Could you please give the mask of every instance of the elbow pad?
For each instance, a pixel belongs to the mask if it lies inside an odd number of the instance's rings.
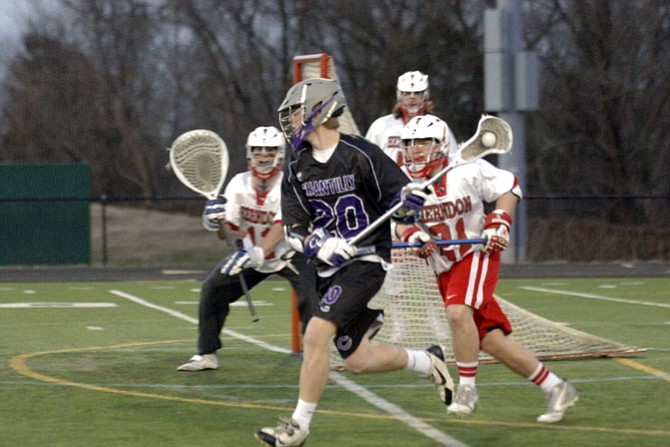
[[[515,176],[515,180],[514,185],[510,192],[517,197],[520,202],[523,198],[523,194],[517,178]]]
[[[306,228],[302,227],[294,227],[284,226],[285,239],[287,243],[291,249],[297,252],[304,253],[304,242],[309,233]]]

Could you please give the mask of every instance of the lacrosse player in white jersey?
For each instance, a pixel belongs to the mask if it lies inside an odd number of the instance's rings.
[[[539,386],[547,397],[547,410],[536,419],[540,422],[551,423],[561,421],[566,410],[577,402],[578,394],[572,386],[548,370],[531,352],[508,336],[512,331],[511,325],[493,295],[498,279],[500,264],[500,253],[508,246],[512,215],[522,195],[516,176],[509,171],[498,169],[483,159],[452,170],[431,187],[434,193],[429,195],[417,222],[412,225],[397,225],[394,230],[398,238],[405,242],[423,244],[414,250],[418,256],[427,260],[437,277],[438,287],[445,304],[459,376],[455,399],[447,408],[448,413],[460,416],[467,416],[474,412],[479,400],[476,385],[479,351],[483,350],[518,374]],[[415,181],[422,182],[432,177],[449,162],[446,151],[448,127],[444,121],[432,115],[414,117],[404,128],[401,135],[404,155],[404,169]],[[468,245],[436,246],[434,240],[464,239],[487,238],[486,245]],[[485,203],[495,203],[495,210],[485,215],[484,210]]]
[[[403,162],[400,133],[406,123],[416,116],[432,113],[435,106],[430,98],[429,76],[419,71],[409,71],[397,77],[396,102],[391,113],[378,118],[372,123],[364,137],[382,148],[388,156],[392,158],[398,165],[402,166]],[[455,136],[450,131],[451,146],[454,150],[457,146]]]
[[[178,371],[199,371],[219,368],[219,363],[216,351],[221,348],[220,334],[232,303],[242,297],[244,292],[238,275],[242,275],[249,290],[272,274],[278,274],[289,281],[298,295],[298,305],[303,328],[309,318],[310,300],[316,300],[315,275],[313,266],[308,264],[302,254],[295,254],[290,265],[282,258],[289,250],[283,234],[280,201],[280,190],[285,152],[285,137],[276,127],[258,127],[249,134],[246,144],[246,155],[250,169],[233,177],[228,184],[223,197],[207,201],[203,213],[203,224],[206,229],[217,232],[219,237],[231,242],[239,237],[243,238],[244,248],[234,252],[215,267],[202,284],[200,297],[198,351],[188,362],[178,367]]]
[[[429,76],[419,71],[409,71],[398,76],[396,88],[396,102],[390,114],[382,116],[374,121],[367,131],[366,138],[382,148],[399,166],[403,165],[404,159],[401,147],[401,132],[404,127],[413,117],[432,113],[434,106],[433,102],[430,98]],[[405,287],[403,257],[393,252],[393,268],[389,271],[384,284],[384,291],[389,297],[389,308],[392,313],[398,315],[404,312],[403,305],[405,301],[404,296]],[[402,319],[393,319],[392,337],[402,339],[408,329]],[[454,156],[458,145],[455,137],[450,130],[448,145],[450,156]]]

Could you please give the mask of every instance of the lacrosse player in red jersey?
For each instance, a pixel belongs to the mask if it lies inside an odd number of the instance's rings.
[[[396,102],[390,114],[382,116],[374,121],[367,131],[366,138],[383,149],[399,166],[403,165],[403,154],[401,150],[401,132],[406,123],[414,117],[432,113],[434,106],[433,102],[430,98],[429,76],[419,71],[409,71],[404,73],[397,78],[396,93]],[[397,253],[392,253],[393,268],[389,271],[384,284],[384,291],[389,297],[389,309],[392,314],[398,315],[403,312],[405,286],[404,275],[405,267],[402,256]],[[392,330],[395,337],[402,338],[404,333],[409,329],[402,319],[394,319]],[[450,155],[454,155],[457,148],[457,142],[451,130],[449,136],[449,143]]]
[[[228,184],[222,197],[207,201],[203,213],[203,224],[206,229],[217,232],[220,239],[227,239],[230,243],[242,236],[244,248],[234,252],[215,267],[202,284],[199,308],[199,323],[198,354],[176,369],[183,371],[199,371],[219,368],[219,363],[216,351],[221,348],[220,334],[232,304],[245,294],[238,274],[243,276],[249,290],[272,274],[278,274],[289,281],[298,295],[298,305],[303,328],[309,317],[310,301],[316,299],[314,266],[308,264],[302,254],[296,254],[289,263],[281,257],[290,251],[284,239],[280,202],[280,191],[286,144],[284,136],[276,127],[257,127],[248,136],[246,144],[246,155],[250,169],[233,177]]]
[[[406,369],[417,372],[433,381],[443,404],[450,403],[452,384],[444,360],[444,351],[436,345],[424,350],[409,350],[389,344],[373,344],[369,341],[381,327],[383,310],[369,308],[368,303],[381,287],[389,265],[391,244],[390,226],[387,220],[367,234],[355,248],[349,242],[367,228],[396,203],[403,203],[394,218],[410,220],[421,208],[426,196],[379,147],[362,138],[339,133],[339,118],[347,104],[337,80],[309,79],[295,84],[288,92],[278,110],[281,126],[295,153],[285,172],[282,187],[282,213],[288,242],[294,250],[302,252],[316,264],[319,301],[314,307],[304,335],[304,359],[301,367],[298,402],[291,417],[280,421],[276,427],[265,427],[256,432],[256,438],[270,446],[302,446],[309,435],[311,420],[327,383],[330,370],[330,353],[333,342],[349,371],[356,373],[388,372]]]
[[[531,352],[508,336],[512,331],[512,326],[494,298],[494,290],[498,280],[500,264],[500,253],[508,246],[512,215],[522,195],[516,176],[508,171],[499,169],[484,160],[479,160],[454,169],[432,186],[433,191],[414,225],[397,224],[394,229],[395,235],[404,242],[423,244],[414,250],[418,256],[426,259],[436,275],[440,292],[446,306],[447,319],[452,335],[452,345],[459,373],[459,382],[454,400],[447,408],[449,415],[466,416],[474,413],[479,400],[476,385],[479,351],[483,350],[516,373],[539,386],[547,397],[547,410],[536,419],[540,422],[551,423],[561,421],[566,410],[578,401],[578,393],[571,385],[548,370]],[[403,129],[401,134],[404,157],[404,169],[415,181],[422,182],[430,178],[447,164],[448,126],[443,120],[431,115],[414,117]],[[486,238],[486,245],[458,245],[438,247],[434,240],[465,239],[470,238]],[[484,210],[485,203],[495,203],[495,210],[485,215]]]
[[[405,124],[411,119],[416,116],[432,113],[434,105],[430,97],[429,76],[419,71],[408,71],[398,77],[396,89],[396,102],[390,114],[379,117],[372,123],[367,132],[365,138],[371,141],[383,149],[387,155],[393,159],[401,167],[403,163],[400,134]],[[454,136],[450,131],[451,147],[455,149],[457,144]]]

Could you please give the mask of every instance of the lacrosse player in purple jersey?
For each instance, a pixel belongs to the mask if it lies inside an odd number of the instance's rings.
[[[219,237],[230,242],[240,235],[243,239],[244,248],[234,252],[213,269],[202,285],[199,308],[199,325],[198,352],[186,363],[178,367],[178,371],[199,371],[219,368],[219,363],[216,351],[221,348],[220,334],[232,303],[242,297],[244,292],[238,275],[243,275],[249,290],[272,274],[278,274],[289,281],[298,295],[298,306],[304,328],[309,317],[310,302],[316,300],[315,273],[313,266],[308,264],[302,254],[296,254],[289,263],[284,259],[290,250],[284,238],[280,202],[280,192],[286,142],[283,134],[276,127],[258,127],[249,134],[246,145],[246,155],[250,169],[233,177],[228,184],[223,197],[207,201],[203,213],[203,224],[206,229],[217,232]]]
[[[448,414],[466,416],[475,412],[479,399],[476,386],[479,350],[483,350],[516,373],[540,387],[547,397],[547,410],[536,419],[540,422],[551,423],[562,420],[565,411],[580,398],[572,385],[555,375],[528,350],[510,337],[512,326],[493,295],[500,269],[500,254],[508,245],[512,215],[522,195],[516,176],[511,172],[497,168],[484,160],[479,160],[453,170],[431,187],[434,193],[429,196],[415,225],[396,224],[394,231],[397,237],[405,242],[423,244],[414,252],[426,260],[436,275],[439,290],[445,303],[447,319],[452,333],[452,344],[459,374],[459,380],[454,401],[447,409]],[[430,114],[413,118],[401,132],[405,161],[403,168],[416,181],[421,183],[431,178],[448,164],[448,125],[442,120]],[[435,240],[479,238],[487,238],[487,245],[465,245],[436,247]],[[495,210],[485,216],[484,209],[485,203],[495,203]]]
[[[304,254],[315,263],[318,275],[317,288],[320,298],[313,309],[303,340],[304,358],[300,373],[299,398],[293,414],[274,427],[266,427],[256,431],[256,438],[271,446],[302,446],[309,434],[311,421],[328,380],[330,368],[330,347],[334,343],[348,370],[354,373],[388,372],[406,369],[417,372],[433,381],[444,405],[450,403],[452,385],[446,366],[442,347],[435,345],[425,351],[409,350],[388,344],[371,344],[370,340],[381,327],[383,311],[369,308],[368,303],[382,286],[390,260],[391,239],[389,221],[385,222],[365,237],[355,247],[347,243],[399,201],[403,204],[394,217],[411,221],[427,197],[379,147],[362,138],[340,133],[338,118],[345,108],[345,98],[337,81],[325,79],[308,79],[295,84],[288,92],[278,111],[281,127],[294,150],[294,156],[287,167],[282,184],[282,213],[287,239],[291,248]]]

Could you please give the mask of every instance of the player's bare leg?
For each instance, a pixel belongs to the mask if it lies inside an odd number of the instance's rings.
[[[447,318],[450,328],[452,336],[452,344],[456,360],[459,365],[476,365],[478,361],[478,357],[480,348],[478,331],[473,318],[473,310],[469,306],[457,304],[447,306]],[[466,416],[472,414],[475,410],[478,404],[479,399],[474,381],[474,376],[468,383],[459,373],[459,383],[456,389],[456,395],[453,403],[449,405],[447,409],[448,413],[460,416]]]
[[[405,368],[408,362],[408,356],[405,349],[389,344],[380,344],[372,345],[368,339],[364,338],[354,353],[345,360],[346,369],[352,373],[359,374],[394,371],[401,370]]]
[[[336,332],[336,327],[334,323],[319,317],[312,317],[309,322],[305,331],[303,343],[303,361],[300,374],[300,399],[309,402],[318,402],[325,388],[330,370],[330,348]]]
[[[435,386],[441,401],[446,405],[451,404],[453,392],[453,382],[446,366],[444,348],[438,345],[431,346],[425,351],[408,350],[391,344],[371,344],[366,336],[353,354],[346,359],[345,364],[347,370],[356,374],[375,373],[396,371],[405,369],[417,372],[423,377],[432,381]]]
[[[509,337],[505,336],[501,330],[495,329],[487,334],[482,341],[482,350],[486,352],[498,360],[510,369],[523,377],[529,377],[535,370],[538,366],[539,362],[530,351],[528,351],[525,347]]]
[[[272,446],[302,446],[309,435],[309,426],[318,403],[327,383],[330,370],[330,348],[336,332],[335,324],[319,317],[312,317],[306,327],[304,336],[303,349],[304,359],[301,367],[299,400],[291,418],[282,418],[276,427],[265,427],[256,432],[256,436],[260,441]]]

